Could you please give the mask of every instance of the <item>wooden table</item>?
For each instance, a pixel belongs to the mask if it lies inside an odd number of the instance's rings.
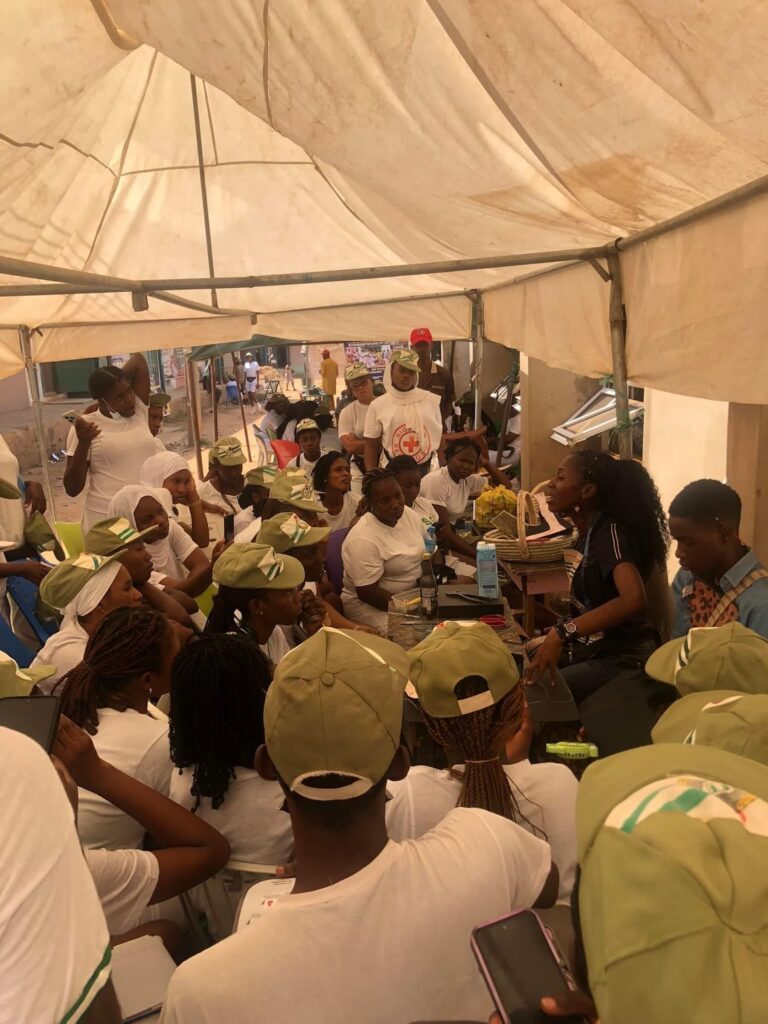
[[[550,562],[513,562],[499,559],[498,565],[510,581],[520,590],[523,601],[523,627],[526,634],[532,637],[535,626],[535,595],[568,591],[570,586],[563,559]]]
[[[388,612],[387,638],[409,651],[430,633],[438,623],[438,619],[426,620],[419,613],[415,614],[395,611],[391,601]],[[505,617],[507,624],[505,628],[495,631],[513,653],[523,655],[523,641],[519,625],[514,618],[507,600],[502,596]]]

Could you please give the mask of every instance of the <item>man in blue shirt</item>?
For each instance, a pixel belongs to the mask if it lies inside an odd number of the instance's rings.
[[[672,583],[674,605],[673,637],[684,636],[691,627],[722,625],[735,620],[768,639],[768,572],[739,538],[741,499],[731,487],[714,480],[700,480],[688,484],[675,498],[669,508],[669,531],[677,545],[676,554],[681,566]]]

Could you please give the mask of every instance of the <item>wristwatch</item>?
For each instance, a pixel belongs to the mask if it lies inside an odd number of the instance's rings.
[[[579,638],[578,628],[571,617],[557,619],[555,626],[555,630],[559,638],[563,644],[570,645],[576,642]]]

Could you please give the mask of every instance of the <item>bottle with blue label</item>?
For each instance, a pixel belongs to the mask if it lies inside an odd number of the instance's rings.
[[[485,598],[498,599],[499,593],[496,544],[481,541],[476,546],[476,556],[478,595]]]
[[[427,532],[425,538],[425,550],[431,557],[435,552],[437,548],[436,530],[434,525],[430,525],[427,529]]]

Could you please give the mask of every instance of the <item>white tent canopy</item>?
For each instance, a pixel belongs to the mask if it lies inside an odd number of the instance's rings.
[[[0,134],[0,252],[3,256],[138,281],[311,272],[594,247],[654,226],[768,174],[768,7],[760,0],[644,2],[641,8],[626,0],[322,0],[10,0],[3,14],[6,37]],[[254,330],[279,337],[315,340],[406,338],[410,327],[428,323],[438,338],[468,337],[472,305],[456,290],[485,288],[485,336],[564,368],[597,376],[612,369],[607,285],[587,263],[510,284],[533,266],[217,291],[227,316],[213,313],[209,289],[178,292],[203,308],[189,310],[150,296],[148,310],[134,313],[130,292],[9,296],[1,286],[43,282],[0,275],[0,323],[42,328],[31,337],[35,361],[246,338]],[[621,251],[629,374],[639,384],[700,396],[768,403],[768,374],[760,372],[766,297],[766,197],[756,189],[747,199]],[[0,328],[0,376],[20,368],[20,354],[13,333]],[[208,259],[192,91],[196,90],[211,239]]]

